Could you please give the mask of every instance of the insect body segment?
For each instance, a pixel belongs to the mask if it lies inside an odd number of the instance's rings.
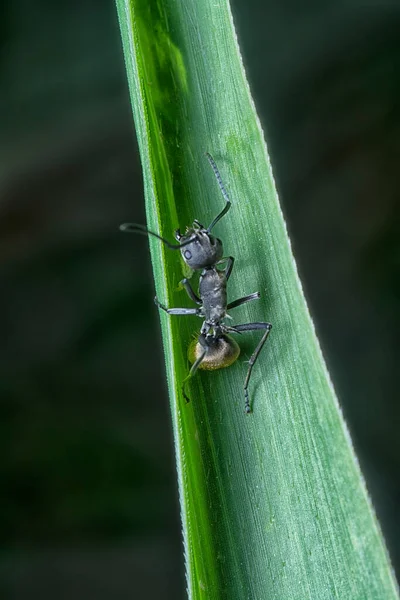
[[[240,354],[240,348],[236,341],[231,337],[227,335],[221,335],[215,338],[209,338],[206,342],[206,337],[201,333],[199,338],[192,341],[188,350],[188,355],[189,361],[193,364],[200,358],[203,353],[203,349],[206,348],[206,352],[198,368],[205,370],[215,370],[229,366],[236,361]]]
[[[221,240],[211,235],[208,230],[203,227],[198,221],[194,221],[192,228],[189,228],[184,235],[181,235],[179,230],[175,230],[175,238],[181,243],[181,254],[183,259],[190,268],[194,270],[200,270],[206,267],[216,264],[223,256],[223,246]]]
[[[205,322],[213,325],[217,325],[226,317],[227,303],[227,280],[225,272],[212,267],[204,270],[200,276],[199,287],[199,292],[202,304]]]
[[[236,341],[230,336],[248,331],[262,330],[264,334],[249,360],[249,366],[244,385],[245,409],[247,413],[251,412],[248,390],[249,383],[253,367],[268,337],[272,324],[265,322],[257,322],[238,325],[226,325],[225,320],[228,316],[228,311],[260,297],[259,291],[228,303],[227,294],[227,283],[231,275],[234,264],[234,257],[223,257],[223,243],[209,232],[231,208],[231,203],[214,160],[210,154],[206,153],[226,203],[223,209],[214,219],[209,227],[205,228],[196,219],[183,236],[178,229],[174,235],[179,244],[172,244],[167,240],[139,225],[127,224],[121,226],[121,230],[155,236],[172,249],[179,249],[186,264],[195,271],[200,271],[198,295],[193,289],[189,281],[185,279],[181,282],[189,297],[199,307],[187,308],[167,308],[155,297],[156,306],[170,315],[196,315],[203,320],[199,336],[189,346],[188,357],[193,366],[182,384],[182,392],[185,399],[189,401],[186,391],[187,382],[193,377],[198,369],[213,370],[228,367],[236,361],[240,353],[240,349]]]

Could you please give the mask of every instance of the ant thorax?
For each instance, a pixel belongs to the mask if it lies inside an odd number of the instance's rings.
[[[199,291],[202,302],[202,309],[206,323],[211,325],[219,323],[226,317],[227,297],[227,279],[224,271],[219,271],[215,266],[203,270],[199,282]]]

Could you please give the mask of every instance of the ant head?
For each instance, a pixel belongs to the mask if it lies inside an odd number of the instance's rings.
[[[175,238],[183,246],[180,250],[183,259],[188,266],[194,270],[200,270],[214,265],[223,257],[223,246],[221,240],[214,236],[195,219],[191,228],[188,228],[183,236],[178,228],[175,232]]]

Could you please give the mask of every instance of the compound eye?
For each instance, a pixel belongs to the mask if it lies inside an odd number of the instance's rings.
[[[185,250],[184,252],[184,256],[186,260],[190,260],[192,258],[192,254],[189,250]]]

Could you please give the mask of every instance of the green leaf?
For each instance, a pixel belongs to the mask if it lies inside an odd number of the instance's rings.
[[[144,176],[148,227],[171,240],[173,230],[190,225],[195,218],[208,225],[225,204],[204,152],[213,154],[233,203],[232,211],[217,224],[215,232],[223,241],[226,254],[237,258],[229,286],[229,300],[260,290],[262,299],[232,310],[234,324],[268,320],[273,324],[273,331],[254,368],[249,390],[254,413],[245,415],[243,389],[248,360],[261,337],[257,332],[240,335],[241,357],[232,367],[214,372],[199,371],[188,387],[192,403],[185,404],[180,387],[188,372],[187,348],[200,326],[199,318],[161,315],[161,319],[177,460],[189,598],[217,599],[320,600],[396,599],[398,595],[387,554],[320,350],[299,281],[277,196],[262,132],[249,91],[239,53],[229,6],[219,0],[117,0],[126,64]],[[157,296],[170,307],[193,305],[178,285],[184,274],[181,256],[154,239],[150,241]],[[198,273],[191,280],[197,285]]]

